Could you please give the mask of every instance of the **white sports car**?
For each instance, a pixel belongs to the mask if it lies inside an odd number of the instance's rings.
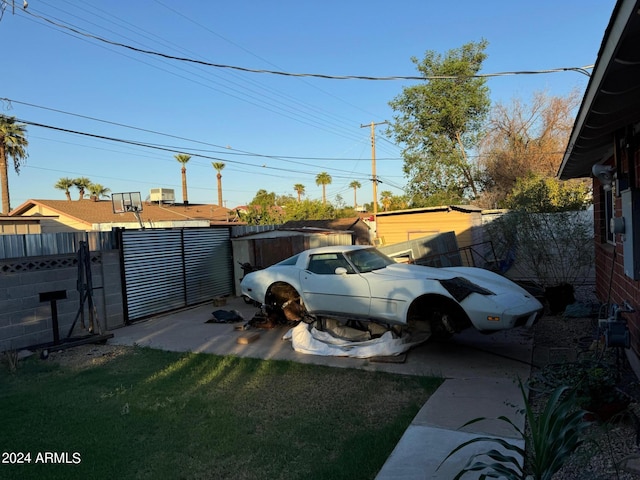
[[[531,327],[543,310],[542,304],[527,291],[508,279],[490,271],[472,267],[458,267],[440,268],[398,263],[372,247],[360,246],[331,246],[307,250],[267,268],[246,274],[241,283],[242,294],[265,307],[271,312],[283,313],[288,320],[300,320],[317,317],[340,317],[349,319],[371,321],[388,325],[404,325],[415,331],[428,332],[435,336],[447,336],[473,326],[481,332],[491,332],[521,326]]]

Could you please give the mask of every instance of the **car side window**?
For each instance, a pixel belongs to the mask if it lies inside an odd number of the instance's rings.
[[[313,273],[327,275],[334,275],[337,267],[344,267],[347,271],[347,273],[355,273],[353,268],[341,254],[333,253],[325,254],[311,255],[307,269],[308,270]]]

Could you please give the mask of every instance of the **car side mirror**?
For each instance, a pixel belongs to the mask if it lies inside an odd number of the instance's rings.
[[[337,267],[335,270],[335,274],[340,275],[348,274],[347,273],[347,269],[344,267]]]

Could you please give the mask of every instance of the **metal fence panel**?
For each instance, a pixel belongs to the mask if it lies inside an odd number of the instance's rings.
[[[207,301],[219,296],[233,293],[232,258],[229,228],[184,228],[186,229],[130,230],[122,230],[122,249],[128,322],[157,314]]]
[[[184,250],[187,306],[207,301],[219,296],[231,294],[233,290],[233,281],[232,274],[233,270],[231,246],[228,229],[184,229]]]
[[[37,256],[73,254],[78,251],[80,242],[84,241],[88,243],[90,251],[102,251],[115,249],[115,234],[111,232],[59,232],[55,233],[29,234],[12,234],[0,235],[0,259]]]
[[[124,271],[127,312],[128,321],[134,320],[185,306],[185,292],[181,230],[123,230],[122,235],[122,251]]]

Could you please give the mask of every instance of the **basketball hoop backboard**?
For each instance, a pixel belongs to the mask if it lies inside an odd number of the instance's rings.
[[[112,194],[112,203],[113,213],[125,213],[130,212],[137,213],[143,211],[140,192],[128,192],[126,193],[116,193]]]

